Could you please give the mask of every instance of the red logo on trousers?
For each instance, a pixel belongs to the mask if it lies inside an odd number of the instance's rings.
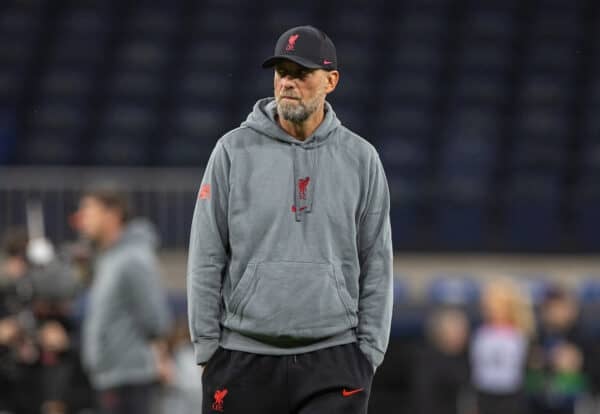
[[[228,390],[226,389],[221,389],[223,390],[219,390],[215,391],[214,396],[214,401],[212,405],[212,409],[215,411],[222,412],[224,411],[224,399],[227,394],[228,394]]]

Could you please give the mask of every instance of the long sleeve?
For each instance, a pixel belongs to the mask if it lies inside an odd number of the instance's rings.
[[[369,168],[369,183],[367,193],[366,209],[361,218],[358,234],[358,242],[360,269],[359,319],[357,331],[360,348],[375,368],[383,361],[384,354],[388,344],[392,317],[393,297],[393,255],[390,220],[390,197],[386,177],[379,157],[375,154],[372,158]]]
[[[229,258],[228,225],[228,215],[229,175],[230,161],[221,140],[215,146],[208,163],[199,190],[192,222],[188,256],[187,284],[189,326],[197,363],[202,365],[209,359],[218,347],[221,330],[220,326],[222,277]]]

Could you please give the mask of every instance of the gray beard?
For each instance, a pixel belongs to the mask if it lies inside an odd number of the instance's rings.
[[[300,124],[306,121],[310,115],[312,115],[317,110],[317,105],[316,101],[313,105],[306,105],[302,103],[295,104],[289,104],[278,101],[277,104],[277,110],[279,115],[285,120],[296,124]]]

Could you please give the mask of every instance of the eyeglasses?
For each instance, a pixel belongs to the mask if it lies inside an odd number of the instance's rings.
[[[280,66],[276,66],[275,70],[279,76],[283,78],[289,75],[293,79],[298,79],[303,80],[310,74],[317,70],[315,69],[307,68],[299,66],[295,68],[288,68]]]

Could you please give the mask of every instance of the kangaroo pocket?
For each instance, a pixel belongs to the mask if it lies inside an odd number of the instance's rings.
[[[285,339],[313,339],[322,338],[340,333],[352,327],[349,297],[341,275],[337,275],[331,264],[295,262],[266,262],[249,265],[232,293],[229,302],[229,314],[224,326],[248,336]]]

